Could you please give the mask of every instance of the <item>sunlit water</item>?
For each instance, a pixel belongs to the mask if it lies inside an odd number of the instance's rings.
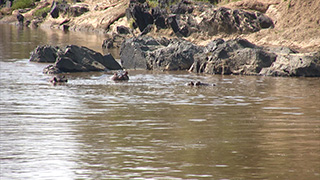
[[[287,78],[244,76],[197,75],[185,72],[157,72],[129,70],[130,81],[117,83],[110,80],[111,74],[102,72],[94,73],[79,73],[67,74],[69,81],[66,85],[53,86],[48,81],[52,76],[42,74],[43,67],[49,65],[29,62],[29,54],[38,44],[72,44],[83,45],[99,51],[103,38],[93,35],[84,36],[78,33],[65,34],[59,31],[19,29],[13,26],[0,25],[0,115],[1,129],[0,140],[1,152],[0,156],[1,180],[28,179],[242,179],[267,179],[316,180],[320,179],[320,78]],[[196,80],[217,85],[195,88],[184,86],[187,82]],[[50,34],[60,38],[53,40]]]

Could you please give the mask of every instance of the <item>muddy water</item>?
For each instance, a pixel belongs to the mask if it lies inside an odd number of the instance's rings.
[[[42,69],[48,65],[28,62],[29,54],[38,44],[72,44],[83,45],[99,51],[103,38],[90,34],[84,37],[78,33],[66,34],[59,31],[22,29],[6,25],[0,25],[0,121],[1,125],[0,144],[1,179],[159,179],[262,179],[319,180],[320,173],[320,78],[286,78],[243,76],[208,76],[192,74],[185,72],[174,72],[170,73],[129,70],[130,79],[128,82],[116,83],[110,80],[111,73],[79,73],[67,74],[69,81],[66,85],[54,86],[47,82],[52,76],[42,74]],[[192,88],[184,85],[191,80],[200,80],[207,83],[215,83],[216,86]]]

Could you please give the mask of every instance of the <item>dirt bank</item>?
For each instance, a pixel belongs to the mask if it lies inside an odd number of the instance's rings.
[[[305,51],[319,51],[320,49],[320,1],[310,0],[279,0],[278,3],[280,4],[271,4],[268,8],[265,14],[272,18],[275,23],[274,29],[268,29],[262,30],[258,32],[247,35],[242,35],[242,37],[247,39],[250,41],[260,45],[288,46],[294,48]]]
[[[257,32],[246,34],[226,34],[224,33],[211,36],[201,33],[192,33],[189,37],[184,38],[199,45],[205,45],[207,42],[217,38],[221,38],[229,39],[238,37],[247,39],[251,42],[258,45],[273,46],[287,46],[304,52],[311,51],[320,51],[320,1],[310,0],[243,0],[227,4],[225,0],[216,6],[223,6],[235,9],[243,9],[251,11],[258,11],[267,15],[274,21],[274,28],[268,29],[263,29]],[[46,27],[63,29],[63,24],[68,24],[69,30],[74,31],[91,31],[99,33],[114,33],[118,25],[130,26],[125,15],[125,11],[129,4],[129,0],[124,0],[120,1],[116,0],[84,0],[83,2],[75,4],[81,4],[87,7],[89,11],[79,16],[73,17],[67,14],[62,15],[55,19],[49,15],[44,18],[39,26]],[[149,34],[156,36],[161,36],[174,37],[176,36],[171,29],[166,29],[162,30],[154,30]],[[12,16],[7,16],[0,18],[0,23],[16,22],[16,17],[17,11],[15,11]],[[23,13],[26,19],[32,19],[33,10]],[[47,1],[39,1],[36,7],[42,6]],[[202,12],[194,12],[193,15],[196,16]],[[134,33],[141,33],[137,28]],[[49,7],[52,3],[49,0]],[[2,11],[6,10],[2,7]]]

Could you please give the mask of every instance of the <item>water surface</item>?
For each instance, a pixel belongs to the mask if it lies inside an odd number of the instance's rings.
[[[1,179],[178,179],[262,179],[319,180],[320,173],[320,78],[288,78],[245,76],[198,75],[185,72],[158,72],[129,70],[130,81],[117,83],[110,80],[111,74],[103,72],[66,74],[69,80],[66,85],[53,86],[48,81],[53,76],[42,74],[42,70],[47,64],[28,62],[29,54],[38,44],[73,44],[87,46],[97,51],[101,51],[102,37],[89,34],[87,38],[82,34],[36,29],[19,29],[14,26],[0,25],[0,121],[1,125],[0,144],[0,157]],[[217,85],[195,88],[184,86],[187,82],[196,80]]]

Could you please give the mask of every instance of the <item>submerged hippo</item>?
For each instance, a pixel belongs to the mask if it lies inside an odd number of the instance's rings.
[[[53,85],[64,83],[68,82],[68,79],[64,76],[57,76],[53,77],[50,81]]]
[[[195,82],[192,81],[186,84],[189,86],[215,86],[215,84],[213,84],[203,83],[199,81]]]
[[[126,71],[117,71],[119,72],[115,72],[113,76],[110,78],[115,81],[129,80],[128,72]]]

